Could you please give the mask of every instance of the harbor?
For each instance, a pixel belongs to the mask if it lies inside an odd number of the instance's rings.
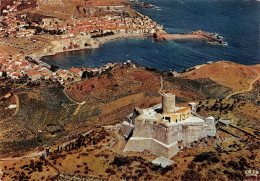
[[[173,39],[191,39],[195,38],[199,39],[203,39],[211,43],[215,43],[221,45],[227,45],[227,42],[224,41],[222,37],[217,34],[204,31],[200,30],[196,31],[194,31],[188,34],[166,34],[168,33],[160,34],[154,34],[154,38],[155,38],[160,41]]]

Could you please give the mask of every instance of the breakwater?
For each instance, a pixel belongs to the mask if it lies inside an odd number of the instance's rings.
[[[195,38],[200,39],[204,39],[208,41],[209,42],[216,43],[222,45],[227,45],[226,41],[225,43],[222,37],[216,34],[207,32],[200,30],[197,31],[195,31],[188,34],[166,34],[168,33],[160,34],[154,34],[154,36],[157,40],[161,40],[178,39],[191,39]]]

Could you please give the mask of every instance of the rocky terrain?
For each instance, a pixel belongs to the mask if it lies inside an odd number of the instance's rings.
[[[245,178],[244,170],[258,168],[257,154],[259,154],[259,124],[260,113],[258,103],[260,97],[254,97],[259,91],[259,82],[256,81],[258,66],[245,66],[228,62],[219,62],[175,76],[166,72],[159,72],[150,68],[141,67],[133,63],[120,63],[115,67],[103,73],[66,86],[62,86],[55,82],[45,81],[23,85],[5,80],[1,80],[1,94],[0,108],[4,114],[0,117],[1,127],[0,152],[2,156],[0,160],[0,165],[4,174],[0,174],[4,180],[10,180],[22,178],[29,180],[41,175],[41,180],[51,179],[68,180],[93,178],[102,180],[108,178],[114,180],[122,179],[143,180],[174,179],[191,180],[240,180]],[[159,92],[161,76],[163,80],[164,89],[172,89],[176,94],[178,103],[183,104],[192,101],[198,102],[198,113],[202,116],[212,115],[216,118],[229,118],[233,120],[232,124],[235,128],[219,124],[218,133],[222,141],[219,148],[210,147],[205,149],[197,143],[198,149],[186,149],[171,159],[176,163],[165,169],[155,166],[149,162],[156,157],[147,153],[128,153],[122,152],[125,141],[116,127],[101,129],[100,126],[113,125],[121,122],[136,106],[142,108],[149,107],[160,102]],[[229,71],[229,77],[241,77],[241,84],[233,79],[226,79],[229,83],[220,81],[222,75],[227,68],[234,71]],[[245,92],[240,92],[225,99],[228,95],[244,88]],[[41,156],[49,146],[51,146],[50,153],[43,157]],[[11,104],[17,105],[16,110],[6,108]],[[12,95],[7,98],[3,97],[12,89]],[[202,69],[208,70],[207,75],[200,73]],[[248,90],[248,86],[252,84],[252,90]],[[88,134],[83,134],[91,130],[95,130]],[[81,140],[80,143],[74,140]],[[24,162],[20,162],[23,157]]]

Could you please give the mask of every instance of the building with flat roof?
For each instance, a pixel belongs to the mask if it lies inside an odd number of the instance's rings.
[[[188,107],[177,107],[175,104],[175,95],[169,91],[162,93],[162,103],[149,108],[143,109],[135,108],[134,110],[121,125],[121,130],[123,134],[128,140],[128,141],[123,151],[131,151],[142,152],[147,150],[156,155],[161,156],[168,158],[172,157],[185,147],[191,147],[193,143],[198,141],[204,138],[205,139],[216,136],[215,120],[212,116],[205,119],[205,120],[196,116],[195,115],[196,107],[195,103],[191,103]]]

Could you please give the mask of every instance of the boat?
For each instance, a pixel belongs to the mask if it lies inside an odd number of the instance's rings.
[[[220,45],[227,46],[229,44],[226,42],[224,42]]]

